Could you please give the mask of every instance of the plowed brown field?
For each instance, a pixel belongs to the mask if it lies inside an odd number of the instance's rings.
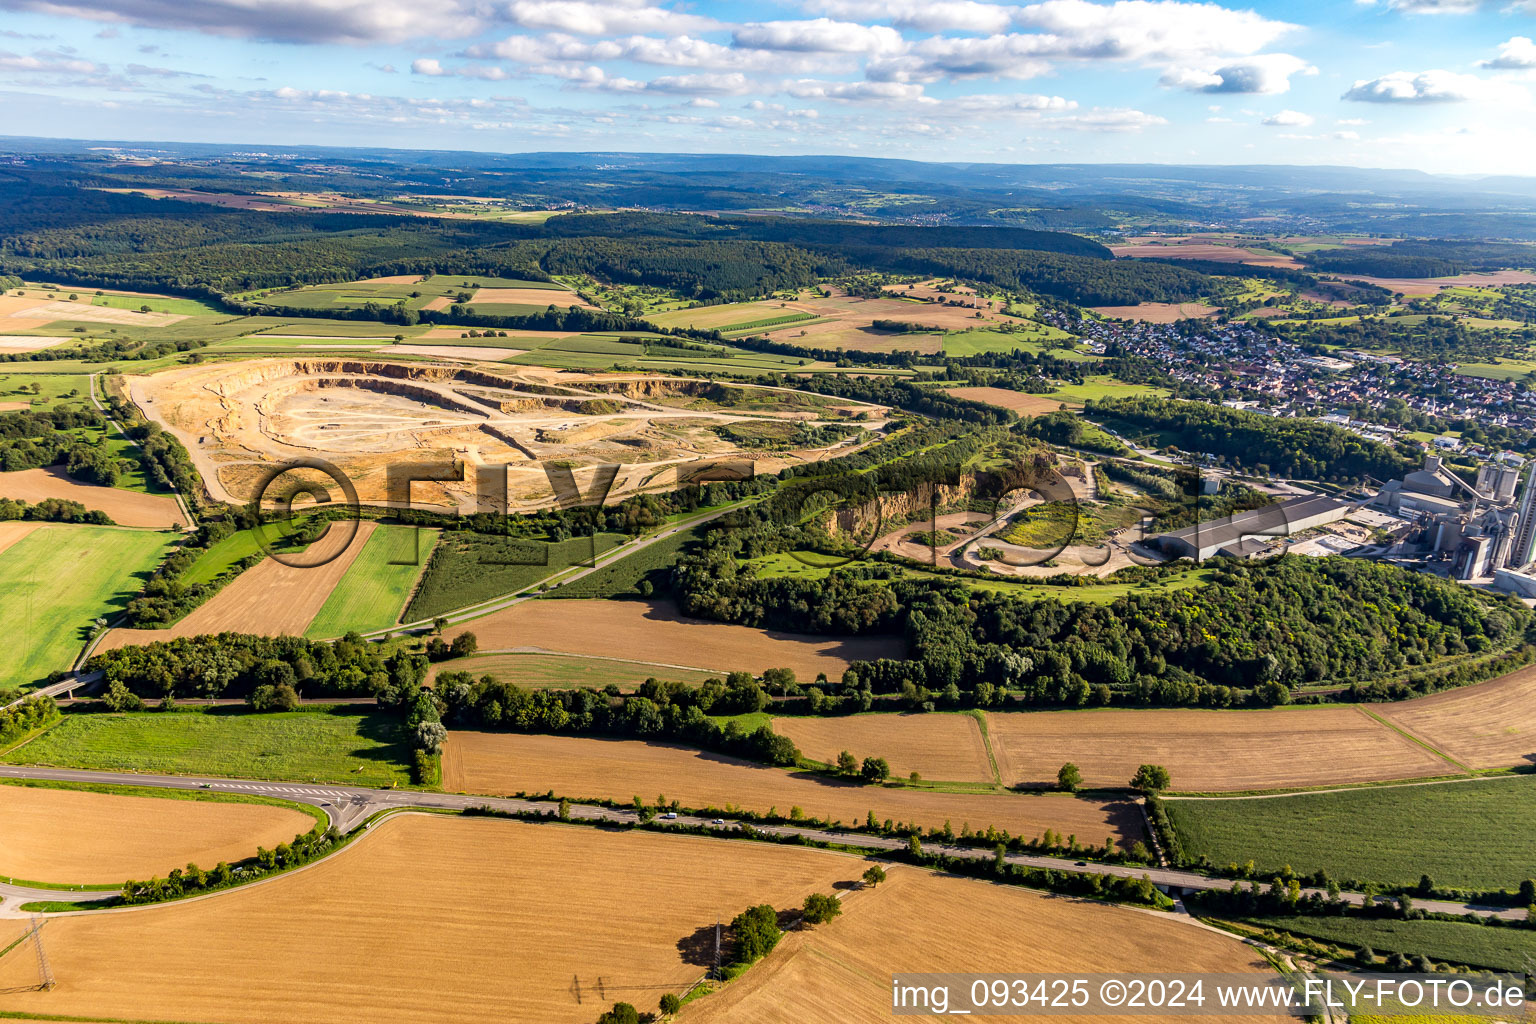
[[[844,913],[832,923],[789,934],[766,960],[718,992],[688,1004],[678,1018],[685,1024],[885,1024],[892,1019],[892,973],[1060,973],[1263,972],[1267,966],[1256,951],[1229,937],[1169,916],[1059,898],[973,879],[936,875],[903,866],[889,869],[888,880],[874,890],[857,890],[844,897]],[[1077,1018],[1066,1016],[1021,1019],[1108,1022],[1145,1021],[1149,1018],[1100,1016]],[[1252,1021],[1278,1019],[1257,1017],[1225,1018]],[[1158,1022],[1180,1018],[1159,1015]]]
[[[295,558],[311,562],[330,556],[330,560],[313,568],[290,567],[271,558],[244,572],[212,598],[168,629],[111,629],[98,647],[99,651],[190,636],[232,631],[262,635],[302,635],[367,541],[376,526],[371,522],[358,522],[355,536],[347,523],[333,523],[324,536]]]
[[[1003,388],[989,387],[962,387],[950,389],[946,393],[962,398],[1012,410],[1023,416],[1033,416],[1056,411],[1062,408],[1062,402],[1058,399],[1048,398]]]
[[[103,884],[163,874],[191,862],[205,868],[255,855],[258,846],[273,847],[313,828],[313,817],[297,810],[268,805],[114,795],[85,791],[0,785],[0,817],[6,824],[0,831],[0,876],[60,884]]]
[[[1136,305],[1091,307],[1094,311],[1106,316],[1114,318],[1154,323],[1173,323],[1181,319],[1206,317],[1216,312],[1216,307],[1198,303],[1161,303],[1149,302]]]
[[[27,1013],[139,1020],[266,1024],[301,1021],[317,1024],[466,1024],[514,1022],[589,1024],[618,1000],[653,1009],[664,991],[683,992],[711,963],[714,924],[758,903],[797,908],[807,895],[859,877],[864,862],[830,852],[635,832],[610,833],[582,827],[412,815],[386,821],[337,857],[267,883],[193,902],[48,921],[44,937],[58,987],[35,992],[37,962],[29,949],[0,961],[0,1008]]]
[[[116,523],[123,526],[165,529],[173,525],[181,527],[187,524],[174,498],[168,495],[154,495],[112,487],[89,485],[72,479],[55,467],[0,473],[0,497],[23,500],[33,504],[52,497],[78,502],[87,508],[104,512]]]
[[[1129,843],[1145,835],[1139,809],[1130,802],[1080,799],[1059,794],[956,793],[919,789],[872,787],[790,772],[691,748],[629,740],[458,731],[451,733],[443,754],[443,786],[450,791],[495,795],[553,792],[571,798],[599,798],[627,802],[637,795],[649,803],[661,795],[686,807],[788,812],[796,805],[813,817],[860,824],[871,810],[879,820],[891,819],[940,829],[947,820],[957,832],[967,823],[976,831],[991,826],[1034,839],[1049,829],[1096,844],[1112,835]]]
[[[786,667],[794,670],[800,679],[810,681],[820,672],[837,679],[853,660],[901,657],[902,643],[894,638],[829,638],[798,635],[688,618],[680,614],[672,603],[565,599],[528,601],[452,628],[450,637],[466,631],[475,633],[480,651],[527,649],[640,660],[726,672],[740,669],[758,673],[767,668]]]
[[[4,551],[44,524],[40,522],[7,521],[0,523],[0,552]]]
[[[1451,690],[1401,703],[1372,706],[1372,711],[1474,769],[1536,764],[1536,667],[1528,667],[1487,683]]]
[[[1312,786],[1457,774],[1456,767],[1353,707],[1221,711],[1161,709],[1066,712],[1016,712],[989,714],[989,735],[1004,783],[1021,784],[1053,782],[1062,763],[1076,762],[1089,786],[1125,786],[1141,763],[1161,764],[1169,770],[1173,789],[1185,791],[1233,791]]]
[[[772,719],[773,731],[789,737],[806,756],[833,765],[840,751],[847,750],[862,762],[867,755],[886,758],[895,777],[904,777],[914,770],[929,780],[993,782],[993,772],[977,719],[967,714],[903,715],[874,714],[843,717],[801,717]]]

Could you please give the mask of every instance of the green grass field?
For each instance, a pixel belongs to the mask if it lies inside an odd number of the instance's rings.
[[[110,294],[97,295],[90,294],[90,304],[94,306],[133,310],[139,310],[147,306],[151,312],[191,316],[228,316],[225,312],[207,303],[194,299],[159,296],[141,296]]]
[[[347,709],[259,714],[240,708],[217,708],[198,711],[109,714],[71,713],[46,733],[4,755],[6,763],[47,765],[99,770],[221,775],[300,782],[315,781],[374,786],[407,785],[412,747],[400,718],[380,712],[361,713]]]
[[[699,684],[712,677],[719,678],[720,673],[646,663],[597,658],[538,654],[489,654],[441,662],[433,666],[433,678],[445,671],[464,671],[478,678],[486,674],[528,689],[557,688],[604,687],[611,684],[629,691],[650,677]]]
[[[238,562],[263,550],[254,529],[238,531],[210,546],[181,574],[181,582],[188,584],[208,583],[229,570]],[[264,528],[267,541],[273,545],[283,543],[299,529],[302,519],[267,524]],[[285,542],[284,550],[288,550]]]
[[[999,539],[1032,549],[1054,549],[1068,544],[1081,545],[1098,545],[1104,542],[1109,531],[1131,526],[1141,518],[1141,510],[1123,506],[1055,501],[1050,501],[1030,507],[1015,515],[1006,528],[998,534]]]
[[[1222,866],[1254,860],[1262,878],[1287,864],[1301,874],[1324,868],[1335,879],[1357,879],[1395,885],[1413,885],[1427,872],[1437,885],[1483,889],[1516,888],[1521,880],[1536,876],[1536,843],[1531,842],[1531,822],[1536,816],[1536,776],[1518,777],[1453,784],[1371,788],[1263,799],[1168,800],[1167,807],[1187,853]]]
[[[113,617],[140,589],[168,547],[168,535],[156,532],[67,524],[43,524],[0,554],[0,620],[6,624],[8,654],[0,662],[0,690],[38,682],[53,671],[68,669],[88,638],[96,617]]]
[[[1536,371],[1536,360],[1510,359],[1505,358],[1493,363],[1458,363],[1455,368],[1457,373],[1466,376],[1488,379],[1505,380],[1518,380],[1526,377]]]
[[[369,632],[388,628],[396,623],[438,539],[438,530],[423,529],[418,532],[415,527],[379,525],[376,529],[305,632],[307,637],[318,639],[340,636],[352,630]]]
[[[567,568],[589,560],[594,552],[594,537],[576,537],[557,542],[498,537],[459,531],[441,537],[404,617],[407,622],[421,620],[503,596],[515,594]],[[602,533],[595,538],[597,555],[623,542],[623,535]]]
[[[1415,921],[1317,916],[1283,916],[1245,919],[1248,923],[1282,930],[1341,945],[1350,950],[1367,945],[1379,956],[1395,952],[1410,956],[1422,954],[1432,960],[1447,961],[1500,970],[1523,971],[1526,958],[1536,957],[1536,931],[1448,921]],[[1396,1022],[1425,1019],[1397,1017]]]
[[[26,403],[30,408],[39,409],[50,408],[61,401],[88,404],[89,384],[88,375],[79,373],[30,372],[0,373],[0,402],[15,402]],[[37,385],[38,391],[34,394],[32,385]]]
[[[1064,401],[1081,403],[1086,401],[1117,397],[1135,397],[1149,395],[1166,398],[1169,392],[1165,389],[1145,385],[1127,384],[1106,375],[1085,377],[1083,384],[1066,384],[1049,393],[1047,397],[1058,398]]]

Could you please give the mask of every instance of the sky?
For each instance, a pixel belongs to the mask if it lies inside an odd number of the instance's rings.
[[[853,155],[954,161],[1323,164],[1409,168],[1452,174],[1536,173],[1536,0],[1300,0],[1239,4],[1169,0],[1052,0],[1019,4],[953,0],[351,0],[0,0],[0,134],[144,141],[192,141],[270,147],[304,144],[520,152],[539,150]]]

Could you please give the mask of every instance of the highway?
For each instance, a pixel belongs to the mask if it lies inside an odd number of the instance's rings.
[[[378,789],[327,784],[109,772],[43,767],[0,765],[0,778],[208,791],[273,797],[308,804],[323,810],[339,833],[351,833],[380,811],[414,808],[461,811],[475,806],[501,811],[554,813],[559,802],[393,789]],[[1122,877],[1146,877],[1159,887],[1193,890],[1230,888],[1232,881],[1175,869],[1135,867],[1026,854],[1010,854],[1005,858],[1010,864]],[[752,825],[759,832],[781,836],[798,836],[876,853],[905,850],[907,839],[801,826]],[[0,916],[15,915],[22,902],[67,898],[81,901],[111,898],[115,893],[108,891],[66,893],[0,884]],[[1459,914],[1470,913],[1522,921],[1525,908],[1503,908],[1415,898],[1413,906],[1428,911]],[[633,824],[640,819],[635,811],[571,802],[568,810],[573,819]],[[925,842],[924,851],[977,860],[991,860],[995,854],[988,849]],[[679,814],[678,825],[706,825],[717,819]],[[1346,902],[1362,903],[1362,893],[1343,893]],[[727,827],[739,827],[740,822],[730,821]]]

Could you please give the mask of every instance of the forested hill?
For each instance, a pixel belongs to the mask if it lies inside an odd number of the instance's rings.
[[[1495,270],[1507,267],[1536,267],[1536,246],[1506,242],[1431,240],[1405,240],[1386,245],[1365,245],[1319,250],[1307,254],[1303,257],[1311,269],[1322,272],[1387,277],[1418,278],[1453,276],[1464,273]]]
[[[1129,304],[1145,301],[1189,301],[1214,290],[1208,276],[1183,267],[1112,259],[1102,245],[1071,234],[996,227],[871,225],[842,221],[644,213],[576,214],[551,218],[545,225],[335,213],[287,213],[241,210],[70,186],[0,170],[0,272],[73,284],[170,292],[214,299],[242,291],[397,274],[446,272],[544,279],[556,274],[587,274],[606,281],[664,287],[698,300],[739,300],[865,271],[953,276],[1084,304]]]

